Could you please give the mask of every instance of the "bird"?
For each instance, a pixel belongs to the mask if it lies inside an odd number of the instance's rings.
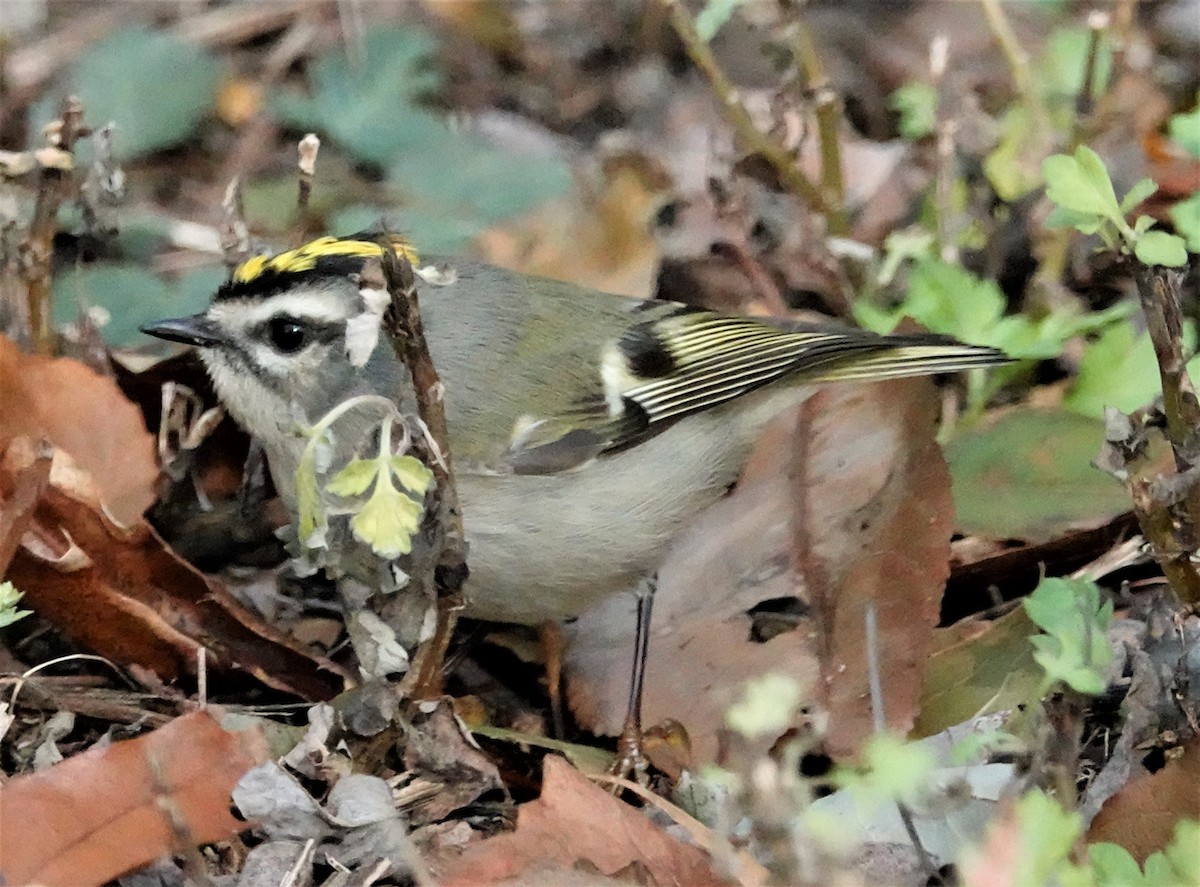
[[[550,279],[526,276],[473,260],[456,258],[432,263],[419,302],[428,348],[442,383],[446,421],[468,548],[466,616],[531,626],[571,618],[610,595],[631,591],[652,574],[676,534],[734,484],[760,431],[779,413],[804,401],[821,384],[958,372],[1007,363],[1003,351],[934,334],[881,335],[848,326],[746,318],[667,301],[617,296]],[[226,409],[263,447],[276,488],[294,519],[297,511],[296,472],[306,440],[295,432],[298,419],[311,423],[357,394],[382,394],[408,410],[415,403],[407,370],[378,331],[387,296],[364,270],[390,249],[411,249],[405,241],[366,233],[323,238],[283,252],[253,256],[237,266],[203,313],[144,325],[144,333],[195,346]]]

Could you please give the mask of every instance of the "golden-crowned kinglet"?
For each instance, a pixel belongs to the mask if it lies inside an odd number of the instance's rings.
[[[530,625],[575,615],[608,594],[629,590],[653,570],[677,531],[735,482],[757,434],[774,415],[808,397],[813,383],[944,373],[1004,363],[1002,352],[933,335],[881,336],[850,328],[779,323],[720,314],[663,301],[638,301],[457,259],[444,285],[421,287],[420,306],[429,347],[444,386],[445,408],[469,551],[468,616]],[[143,327],[151,335],[197,345],[219,396],[235,419],[263,444],[277,488],[294,517],[297,508],[295,473],[306,440],[295,433],[298,415],[312,422],[356,394],[375,392],[400,401],[408,375],[378,331],[387,293],[369,287],[359,272],[382,255],[378,242],[357,238],[325,238],[273,257],[257,256],[240,265],[204,313]]]

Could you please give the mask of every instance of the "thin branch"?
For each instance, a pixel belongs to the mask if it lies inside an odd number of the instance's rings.
[[[440,696],[443,663],[463,600],[462,589],[467,577],[466,544],[458,495],[454,479],[441,383],[429,352],[420,315],[415,275],[409,261],[397,255],[386,236],[383,241],[382,269],[391,301],[383,320],[384,330],[399,360],[408,367],[415,392],[419,417],[427,429],[438,452],[423,452],[423,460],[433,473],[436,483],[431,514],[435,522],[431,575],[413,577],[413,581],[432,583],[436,601],[437,620],[433,636],[419,647],[414,656],[412,666],[401,685],[401,691],[411,698],[420,699]],[[420,435],[414,435],[414,449],[429,449]]]
[[[1050,118],[1048,111],[1034,82],[1030,60],[1028,55],[1020,44],[1000,0],[979,0],[989,27],[1001,50],[1008,64],[1013,81],[1020,98],[1030,110],[1034,120],[1034,124],[1040,128],[1047,126]]]
[[[783,184],[813,211],[826,217],[832,233],[844,233],[845,221],[826,199],[820,188],[805,175],[789,152],[757,127],[738,95],[737,90],[720,66],[708,45],[698,33],[691,15],[678,0],[660,0],[667,12],[674,28],[682,41],[689,56],[708,80],[721,105],[726,117],[745,146],[752,152],[761,154],[773,168]]]
[[[307,211],[315,176],[315,165],[320,146],[320,139],[313,133],[307,133],[298,144],[298,184],[297,207],[302,217]]]
[[[47,355],[54,353],[56,339],[52,319],[51,300],[53,240],[57,230],[57,217],[60,206],[71,194],[74,185],[72,148],[76,140],[88,133],[82,124],[84,108],[76,96],[68,96],[63,102],[59,119],[47,127],[47,145],[34,153],[40,168],[37,198],[27,236],[20,247],[22,273],[27,289],[30,340],[36,353]]]
[[[301,246],[307,239],[308,208],[315,179],[315,166],[321,143],[316,134],[308,133],[298,142],[298,158],[297,165],[298,183],[296,220],[292,240],[294,246]]]
[[[1185,482],[1200,456],[1200,403],[1187,370],[1184,352],[1180,286],[1181,274],[1160,266],[1148,267],[1137,262],[1134,267],[1134,276],[1159,368],[1167,437],[1173,451],[1176,477],[1181,482],[1172,484],[1169,477],[1135,481],[1130,486],[1138,519],[1168,579],[1181,600],[1188,604],[1200,604],[1200,577],[1189,555],[1197,546],[1197,535],[1200,530],[1200,485]]]
[[[840,126],[842,118],[842,108],[839,96],[832,86],[822,63],[811,30],[798,15],[792,22],[795,56],[803,68],[808,87],[814,98],[821,154],[821,185],[826,199],[830,202],[839,225],[845,224],[845,188],[840,147]]]
[[[1095,11],[1088,16],[1089,38],[1084,70],[1075,104],[1076,123],[1091,114],[1094,108],[1099,66],[1098,62],[1102,43],[1102,39],[1110,24],[1110,15],[1102,11]]]
[[[245,218],[243,191],[240,177],[235,176],[228,182],[222,202],[222,221],[219,227],[220,243],[225,265],[231,271],[251,255],[252,249],[250,234]]]

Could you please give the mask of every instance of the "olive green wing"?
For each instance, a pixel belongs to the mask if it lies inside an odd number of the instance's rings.
[[[664,316],[634,323],[602,352],[598,373],[604,394],[568,412],[544,419],[534,418],[514,435],[509,460],[517,471],[561,470],[612,450],[631,445],[685,417],[712,408],[776,382],[803,383],[879,379],[952,372],[1007,363],[1010,359],[998,350],[934,335],[882,336],[860,330],[808,325],[775,326],[763,321],[677,306]]]

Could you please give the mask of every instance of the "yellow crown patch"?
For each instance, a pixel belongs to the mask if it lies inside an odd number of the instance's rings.
[[[323,259],[332,258],[357,257],[368,258],[382,256],[384,247],[379,242],[352,238],[343,239],[327,236],[312,241],[294,249],[273,255],[267,254],[252,257],[239,264],[233,274],[233,282],[246,285],[267,274],[280,274],[299,273],[314,270]],[[397,254],[415,264],[418,260],[417,252],[408,240],[397,235],[388,235],[387,242]]]

